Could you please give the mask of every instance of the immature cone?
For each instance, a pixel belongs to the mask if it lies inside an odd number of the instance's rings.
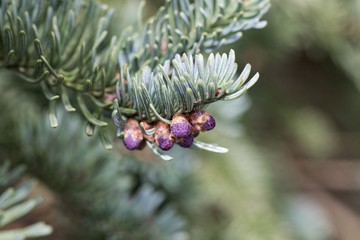
[[[192,146],[194,140],[194,136],[193,134],[189,134],[188,136],[181,138],[177,138],[176,141],[181,147],[188,148]]]
[[[132,150],[139,149],[143,140],[143,136],[140,125],[139,124],[137,120],[133,119],[130,119],[126,122],[124,130],[124,137],[123,141],[125,146],[128,150]]]
[[[200,110],[196,111],[194,111],[190,116],[190,121],[191,125],[195,127],[198,131],[208,131],[213,129],[216,125],[215,119],[207,112]]]
[[[161,122],[158,122],[156,126],[155,135],[155,141],[159,148],[165,151],[166,151],[170,150],[173,146],[174,145],[174,141],[173,137],[170,132],[170,126],[165,123]]]
[[[182,138],[188,136],[191,132],[191,126],[189,122],[185,116],[181,114],[176,114],[173,118],[171,122],[170,129],[171,127],[171,132],[174,136],[176,138]]]

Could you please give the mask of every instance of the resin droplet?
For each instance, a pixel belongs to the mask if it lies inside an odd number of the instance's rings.
[[[170,127],[171,128],[171,132],[174,136],[176,138],[182,138],[188,136],[191,132],[191,126],[189,122],[185,116],[180,114],[178,114],[173,117]]]
[[[143,136],[140,125],[139,124],[135,119],[130,119],[126,122],[124,130],[124,137],[123,141],[125,146],[128,150],[132,150],[139,149],[143,140]]]
[[[177,138],[176,141],[181,147],[188,148],[192,146],[194,140],[194,136],[193,134],[189,134],[189,135],[183,138]]]
[[[161,122],[158,122],[156,126],[155,135],[155,141],[159,148],[165,151],[166,151],[170,150],[173,146],[174,144],[174,140],[170,132],[170,126],[165,123]]]
[[[213,129],[216,125],[215,119],[207,112],[203,111],[194,111],[190,116],[190,122],[197,130],[202,131],[208,131]]]

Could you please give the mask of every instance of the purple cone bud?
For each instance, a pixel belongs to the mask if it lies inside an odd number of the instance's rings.
[[[177,142],[181,147],[188,148],[192,146],[194,140],[194,136],[193,134],[189,134],[189,135],[183,138],[180,138],[176,139]]]
[[[171,138],[167,137],[161,136],[159,137],[158,138],[156,142],[160,149],[165,150],[163,151],[167,151],[169,150],[173,147],[174,143],[174,142]]]
[[[170,127],[171,129],[171,133],[177,138],[182,138],[189,135],[191,132],[191,126],[187,119],[184,115],[178,114],[173,117]]]
[[[215,120],[209,113],[209,115],[205,122],[202,126],[202,128],[201,126],[202,131],[209,131],[213,129],[214,127],[215,129],[216,124]]]
[[[161,122],[158,122],[156,126],[155,135],[155,141],[159,148],[165,151],[166,151],[170,150],[173,146],[174,145],[174,141],[173,137],[170,132],[170,126],[165,123]]]
[[[203,111],[196,111],[191,114],[190,119],[191,124],[199,131],[207,131],[211,130],[216,126],[216,122],[214,118],[207,112]]]
[[[130,119],[126,122],[124,132],[124,137],[123,141],[125,146],[128,150],[132,150],[139,149],[143,140],[143,136],[139,123],[134,119]]]

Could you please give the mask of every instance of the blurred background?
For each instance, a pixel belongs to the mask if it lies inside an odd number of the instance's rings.
[[[235,50],[240,71],[247,62],[252,65],[252,73],[260,72],[260,79],[243,98],[232,102],[219,102],[211,105],[208,109],[217,120],[217,126],[214,131],[201,135],[202,141],[215,142],[229,149],[229,153],[220,155],[197,150],[182,151],[172,150],[171,155],[179,156],[166,167],[176,169],[171,171],[187,172],[191,179],[191,184],[177,183],[178,193],[186,192],[190,203],[180,199],[178,204],[188,218],[190,225],[190,239],[230,239],[263,240],[267,239],[330,240],[360,240],[360,46],[360,0],[272,0],[272,7],[265,17],[268,22],[266,29],[246,31],[239,42],[217,51],[228,52],[231,48]],[[136,13],[140,1],[103,0],[117,10],[112,26],[114,34],[136,20]],[[56,194],[52,194],[51,186],[43,175],[33,171],[33,175],[43,181],[48,187],[41,186],[36,189],[45,195],[45,204],[35,211],[32,216],[45,216],[51,225],[61,212]],[[45,239],[67,239],[60,232],[76,232],[81,230],[66,220],[55,220],[55,236]],[[164,1],[146,1],[144,16],[151,16]],[[134,153],[141,164],[155,158],[150,152]],[[160,172],[164,164],[156,159],[149,162],[160,167]],[[130,159],[135,157],[132,153],[127,152]],[[177,198],[172,198],[176,205]],[[0,120],[5,121],[3,115]]]

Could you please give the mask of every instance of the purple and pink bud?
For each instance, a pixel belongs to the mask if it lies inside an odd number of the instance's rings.
[[[193,134],[189,134],[188,136],[181,138],[176,138],[176,142],[179,143],[177,144],[184,148],[188,148],[192,146],[194,140],[194,136]]]
[[[209,131],[213,129],[216,125],[216,122],[214,118],[207,112],[202,110],[199,110],[192,113],[191,113],[190,117],[190,121],[191,125],[195,127],[198,131]]]
[[[128,150],[132,150],[139,149],[141,146],[143,140],[143,136],[140,125],[139,124],[137,120],[133,119],[128,119],[125,125],[124,132],[124,137],[123,141],[125,146]]]
[[[155,135],[155,141],[159,148],[165,151],[167,151],[171,149],[173,147],[174,143],[174,139],[170,132],[170,126],[167,124],[162,122],[158,122],[156,126]]]
[[[176,114],[173,118],[171,122],[170,129],[171,127],[171,132],[174,136],[176,138],[182,138],[188,136],[191,132],[191,126],[188,120],[184,115],[180,114]]]

